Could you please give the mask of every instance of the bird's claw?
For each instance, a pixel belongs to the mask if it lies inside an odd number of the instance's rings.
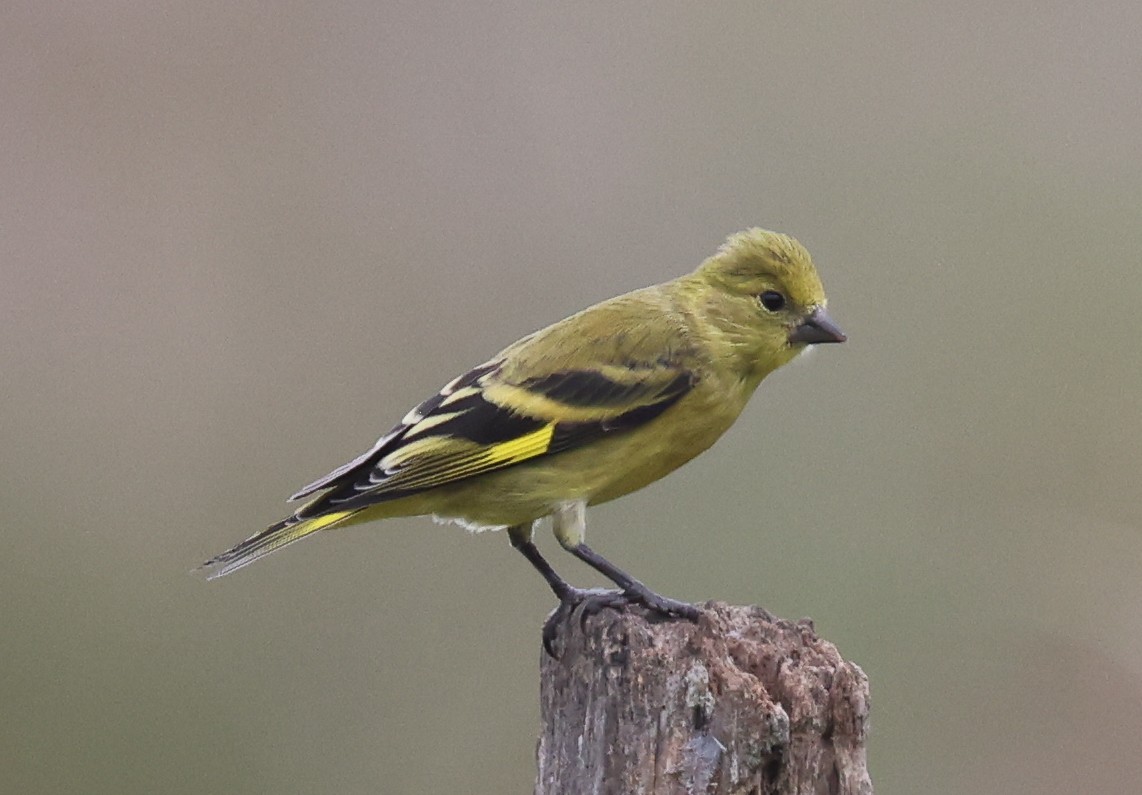
[[[702,613],[697,606],[662,596],[646,589],[639,590],[585,589],[572,588],[562,595],[559,605],[553,610],[544,623],[542,635],[544,649],[552,658],[559,659],[554,647],[560,624],[578,611],[580,628],[584,628],[587,619],[608,608],[620,610],[631,604],[639,604],[656,613],[669,617],[675,617],[695,621]]]
[[[558,632],[558,626],[578,610],[581,629],[587,619],[607,608],[620,609],[630,602],[629,598],[620,590],[570,588],[561,598],[559,604],[550,614],[544,624],[542,635],[544,648],[551,657],[558,658],[554,648],[554,642]]]
[[[692,621],[696,621],[702,612],[696,605],[665,597],[648,590],[646,593],[636,594],[631,594],[631,600],[642,604],[649,609],[666,616],[676,617]]]

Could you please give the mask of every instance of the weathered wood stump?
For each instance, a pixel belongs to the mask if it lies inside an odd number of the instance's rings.
[[[857,665],[843,660],[834,645],[817,637],[810,621],[792,622],[775,618],[762,609],[710,602],[698,622],[657,620],[638,608],[607,609],[585,618],[575,611],[558,626],[557,659],[544,654],[541,666],[541,712],[543,727],[538,746],[536,795],[631,795],[635,793],[693,795],[821,795],[828,793],[869,795],[874,791],[867,771],[865,750],[869,706],[868,679]]]

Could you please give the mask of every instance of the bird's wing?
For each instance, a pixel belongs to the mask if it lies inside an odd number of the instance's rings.
[[[292,499],[301,499],[327,488],[326,493],[298,510],[299,518],[357,509],[463,481],[535,458],[576,449],[599,438],[629,430],[649,422],[676,402],[694,386],[698,378],[674,344],[664,344],[662,335],[647,335],[647,328],[617,329],[613,335],[579,337],[574,321],[561,324],[520,341],[493,360],[458,377],[406,415],[402,422],[380,439],[373,449],[299,491]],[[565,335],[584,340],[571,351],[558,338]],[[624,339],[622,335],[634,332],[636,339]]]
[[[646,424],[667,410],[696,385],[698,378],[683,327],[658,293],[644,290],[597,306],[520,340],[490,361],[458,377],[411,411],[368,451],[297,492],[291,499],[313,498],[289,516],[202,565],[210,578],[223,576],[316,531],[344,524],[368,506],[470,479],[543,456],[558,454]]]

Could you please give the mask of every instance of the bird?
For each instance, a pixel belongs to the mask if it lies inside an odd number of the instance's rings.
[[[657,594],[586,544],[586,508],[619,498],[657,481],[707,449],[734,423],[763,379],[813,345],[845,342],[846,336],[828,315],[825,291],[808,251],[794,237],[754,227],[732,235],[691,273],[603,301],[518,340],[485,362],[455,378],[409,412],[367,451],[294,493],[289,501],[307,500],[288,516],[201,565],[209,580],[227,575],[281,548],[319,532],[387,518],[428,515],[475,530],[506,530],[509,541],[543,577],[564,612],[589,599],[603,604],[636,603],[668,618],[696,619],[698,607]],[[611,580],[618,590],[580,589],[563,580],[541,553],[534,540],[536,526],[549,516],[558,545]],[[547,643],[554,611],[544,631]]]

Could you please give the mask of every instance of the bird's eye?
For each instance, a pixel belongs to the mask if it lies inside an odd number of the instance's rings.
[[[773,312],[779,311],[785,307],[786,301],[785,296],[779,292],[770,290],[764,292],[759,296],[759,300],[762,306],[767,310]]]

